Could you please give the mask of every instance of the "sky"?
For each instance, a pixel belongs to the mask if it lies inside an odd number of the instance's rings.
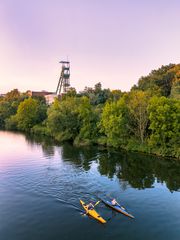
[[[123,91],[129,91],[132,86],[137,83],[139,78],[146,75],[152,70],[171,63],[180,63],[180,0],[25,0],[0,0],[0,93],[4,93],[12,89],[17,88],[21,91],[31,90],[38,91],[44,90],[55,91],[59,77],[61,66],[59,61],[69,59],[71,66],[71,86],[78,90],[83,90],[85,86],[92,87],[98,82],[102,83],[103,88],[120,89]]]

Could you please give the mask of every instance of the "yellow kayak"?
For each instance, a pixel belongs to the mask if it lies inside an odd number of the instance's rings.
[[[94,209],[88,210],[87,204],[81,200],[80,201],[80,202],[82,206],[85,210],[87,215],[91,216],[93,218],[102,223],[106,223],[106,219],[105,221]]]

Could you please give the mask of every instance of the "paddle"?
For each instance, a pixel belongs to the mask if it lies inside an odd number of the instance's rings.
[[[117,214],[116,213],[112,211],[112,216],[107,219],[107,223],[108,222],[114,218]]]
[[[96,202],[94,206],[94,207],[99,204],[102,200],[100,200]]]
[[[101,201],[101,200],[97,201],[93,206],[93,208],[98,205]],[[82,214],[82,216],[84,216],[88,214],[88,210],[86,213]]]

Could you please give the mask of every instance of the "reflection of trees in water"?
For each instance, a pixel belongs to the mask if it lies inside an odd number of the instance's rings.
[[[100,150],[96,147],[76,147],[69,144],[64,144],[59,150],[62,157],[63,161],[68,161],[72,163],[78,167],[82,167],[86,171],[90,170],[91,165],[92,161],[98,162],[98,170],[101,175],[105,175],[111,179],[115,176],[119,179],[125,189],[128,183],[133,187],[139,189],[152,188],[155,181],[161,183],[165,183],[170,191],[178,191],[180,188],[180,162],[176,160],[159,158],[154,156],[135,153],[117,152],[109,151],[103,150],[105,151]],[[35,146],[40,143],[45,157],[49,157],[53,156],[55,151],[54,146],[55,146],[53,141],[47,138],[26,136],[26,140],[31,147]]]
[[[161,182],[165,181],[167,186],[170,191],[176,191],[180,190],[180,162],[176,160],[161,159],[159,165],[155,161],[155,173],[157,177],[157,181],[160,182]]]
[[[115,175],[116,175],[118,171],[119,173],[119,167],[117,166],[121,166],[118,163],[117,159],[111,157],[111,154],[102,153],[104,154],[100,155],[99,160],[99,164],[98,169],[101,175],[105,175],[112,179],[114,176]]]
[[[43,143],[42,147],[43,153],[44,156],[48,158],[49,157],[50,157],[54,156],[55,152],[55,147],[52,145],[46,144],[48,143]]]
[[[83,167],[84,170],[86,171],[90,170],[91,165],[92,161],[95,161],[98,153],[97,148],[93,147],[75,147],[69,144],[64,144],[62,150],[62,159],[65,161],[69,161],[74,163],[75,165]]]
[[[125,158],[122,160],[121,164],[122,168],[119,177],[119,173],[118,176],[119,178],[128,180],[129,183],[132,187],[140,189],[148,188],[152,187],[153,183],[154,183],[155,179],[152,169],[152,162],[148,160],[145,156],[140,156],[136,154],[127,154]]]
[[[163,183],[165,182],[170,191],[177,191],[180,187],[180,162],[170,159],[160,159],[156,157],[134,153],[127,153],[129,154],[121,153],[112,153],[110,154],[104,154],[100,157],[99,164],[99,172],[104,175],[106,175],[111,178],[115,176],[122,180],[128,181],[131,186],[138,189],[151,188],[156,180],[159,182]]]
[[[55,147],[54,142],[53,140],[49,138],[44,136],[42,137],[43,136],[26,135],[26,140],[27,144],[31,146],[32,148],[36,146],[37,146],[37,144],[41,146],[42,148],[43,153],[44,157],[51,158],[53,155],[54,157],[55,151]]]
[[[115,176],[121,180],[121,184],[123,184],[123,187],[126,188],[128,183],[133,187],[139,189],[152,188],[156,180],[162,183],[166,183],[166,184],[170,191],[177,191],[180,187],[180,174],[179,176],[180,168],[180,162],[169,159],[164,159],[153,156],[150,156],[136,153],[114,152],[101,151],[94,147],[89,148],[85,147],[77,148],[68,144],[63,146],[62,154],[62,158],[66,161],[70,161],[77,165],[82,166],[87,172],[90,168],[90,163],[95,160],[99,162],[98,169],[101,175],[105,175],[112,179]]]

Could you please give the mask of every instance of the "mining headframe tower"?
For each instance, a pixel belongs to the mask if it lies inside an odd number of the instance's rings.
[[[61,99],[61,97],[67,93],[70,87],[70,62],[68,61],[60,61],[59,63],[63,64],[62,65],[60,75],[58,82],[57,89],[56,87],[56,92],[40,91],[42,92],[36,91],[28,91],[29,96],[44,96],[46,100],[46,103],[50,105],[51,104],[54,102],[55,98],[57,98]]]
[[[62,96],[60,95],[66,94],[70,86],[70,62],[68,61],[60,61],[60,62],[62,65],[61,71],[57,87],[56,92],[56,94]]]

